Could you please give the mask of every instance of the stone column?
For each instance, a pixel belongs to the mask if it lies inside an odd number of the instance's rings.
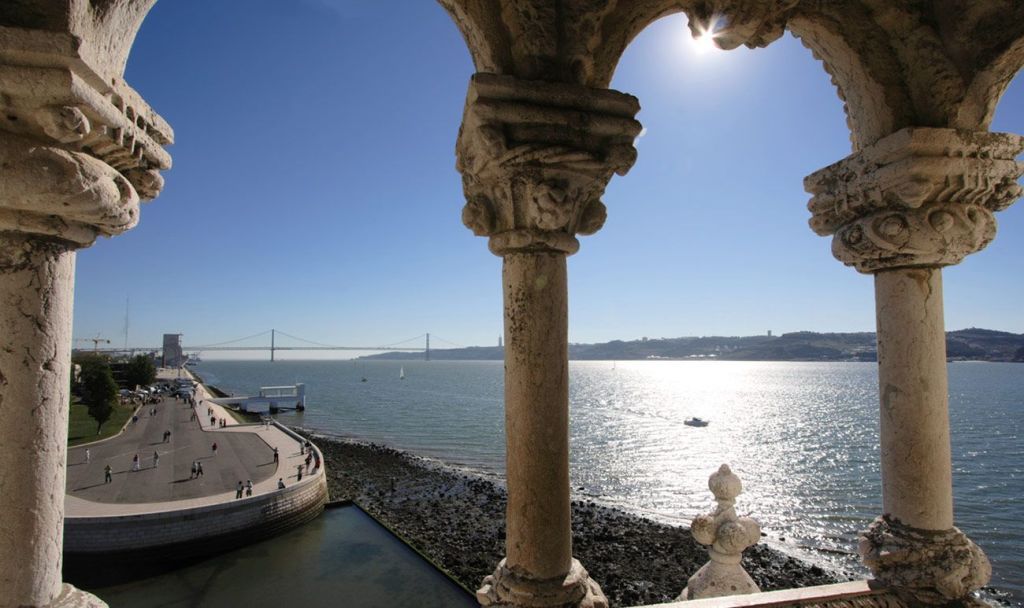
[[[983,552],[953,525],[952,477],[941,269],[985,247],[996,235],[994,213],[1008,207],[1022,192],[1016,181],[1023,169],[1014,159],[1024,148],[1024,138],[1012,135],[929,128],[906,128],[807,178],[813,229],[821,235],[834,234],[833,253],[841,261],[875,277],[880,404],[881,464],[884,512],[861,537],[860,550],[865,563],[879,579],[921,603],[938,604],[959,600],[988,582],[992,570]]]
[[[564,576],[572,562],[570,531],[568,397],[567,316],[566,256],[557,252],[517,252],[506,255],[503,262],[506,358],[505,373],[505,417],[507,452],[508,513],[507,534],[508,539],[506,565],[511,570],[522,569],[545,579]]]
[[[157,171],[169,167],[169,158],[161,146],[171,141],[170,130],[131,89],[102,69],[90,67],[85,58],[96,50],[87,40],[67,32],[0,27],[0,107],[0,320],[0,527],[0,606],[105,606],[99,599],[61,582],[62,547],[75,249],[90,245],[99,235],[115,235],[137,224],[140,197],[154,198],[163,182]],[[105,16],[115,23],[119,8],[112,4]],[[137,17],[138,4],[128,12]]]
[[[615,91],[591,89],[583,86],[532,81],[481,73],[472,77],[457,151],[467,200],[462,221],[479,236],[488,236],[491,252],[502,256],[505,317],[505,388],[508,497],[506,555],[492,575],[486,577],[477,596],[482,605],[519,607],[562,606],[607,607],[607,602],[598,585],[572,555],[569,471],[567,301],[566,257],[579,249],[575,234],[592,234],[602,227],[607,211],[599,199],[613,173],[625,174],[636,158],[632,143],[641,126],[632,118],[639,109],[636,99]]]

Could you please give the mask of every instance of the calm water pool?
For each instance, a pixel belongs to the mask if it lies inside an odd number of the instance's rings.
[[[327,509],[322,517],[304,526],[269,540],[218,556],[194,565],[123,585],[89,590],[108,603],[111,608],[200,608],[251,606],[280,606],[369,608],[403,606],[448,608],[473,607],[478,605],[471,595],[442,574],[356,506]]]

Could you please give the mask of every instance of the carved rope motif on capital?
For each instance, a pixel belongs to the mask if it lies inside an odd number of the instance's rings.
[[[970,593],[986,585],[991,577],[991,564],[982,550],[956,527],[940,531],[915,529],[887,515],[879,517],[861,534],[858,549],[865,564],[877,579],[896,589],[897,593],[907,596],[912,602],[928,605],[946,605],[965,598]]]
[[[634,97],[613,91],[592,89],[577,85],[529,81],[491,74],[476,74],[470,83],[463,123],[457,146],[458,170],[462,173],[466,203],[462,215],[464,224],[479,236],[488,236],[494,254],[525,250],[552,250],[572,254],[579,248],[575,234],[592,234],[603,226],[607,209],[599,199],[613,173],[626,174],[637,156],[632,143],[642,128],[633,117],[640,107]]]
[[[810,225],[821,236],[834,235],[832,250],[836,258],[866,274],[892,268],[922,266],[935,267],[957,264],[968,255],[984,248],[996,236],[994,213],[1009,207],[1022,193],[1017,180],[1024,171],[1024,166],[1014,159],[1024,148],[1024,138],[1015,135],[928,128],[908,128],[897,132],[847,158],[805,178],[805,189],[812,194],[808,207],[812,214]]]

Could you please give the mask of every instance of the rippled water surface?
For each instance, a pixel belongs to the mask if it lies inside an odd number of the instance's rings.
[[[880,512],[876,366],[872,363],[721,362],[571,362],[572,482],[577,493],[668,521],[684,522],[710,506],[707,475],[725,461],[742,477],[745,488],[737,507],[760,520],[772,541],[815,550],[816,556],[853,568],[856,533]],[[206,380],[234,394],[254,393],[260,385],[307,383],[307,412],[281,415],[281,420],[331,434],[378,442],[499,477],[504,471],[504,453],[501,362],[208,361],[197,368]],[[987,552],[994,564],[994,585],[1024,599],[1024,448],[1020,440],[1024,425],[1024,364],[956,363],[950,365],[950,412],[953,435],[954,478],[957,524]],[[682,424],[691,415],[711,420],[710,427],[696,428]],[[399,380],[399,367],[404,367],[406,380]]]

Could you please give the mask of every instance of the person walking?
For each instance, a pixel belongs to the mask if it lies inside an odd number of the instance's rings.
[[[236,499],[241,499],[243,495],[243,483],[240,479],[237,484],[236,493]]]
[[[248,479],[245,484],[246,494],[247,497],[251,497],[253,494],[253,489],[254,485],[251,479]]]
[[[104,469],[104,483],[112,483],[112,470],[111,465],[107,464]]]
[[[140,471],[139,456],[137,453],[133,456],[132,465],[132,471],[135,472]]]
[[[279,462],[279,451],[278,447],[274,447],[273,450],[273,462],[276,464],[280,463]]]
[[[301,481],[302,480],[303,472],[303,464],[299,464],[298,466],[297,464],[297,481]]]
[[[215,441],[212,445],[212,451],[214,458],[217,454],[218,446],[216,442]]]
[[[158,452],[154,451],[153,458],[153,466],[154,468],[158,468],[159,462],[159,456]]]
[[[203,467],[201,461],[197,461],[197,477],[203,477],[204,473]]]
[[[191,464],[190,479],[194,479],[198,476],[197,472],[198,466],[198,462],[194,459]]]
[[[91,453],[89,448],[85,448],[85,462],[86,464],[90,464],[91,458]]]

